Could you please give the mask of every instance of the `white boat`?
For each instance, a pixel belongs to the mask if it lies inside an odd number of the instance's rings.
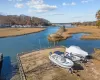
[[[80,48],[81,47],[75,46],[71,46],[68,48],[66,48],[66,53],[69,53],[70,55],[70,53],[74,55],[75,56],[81,57],[85,57],[88,56],[88,52],[85,51]]]
[[[50,60],[57,65],[58,65],[64,68],[71,68],[74,64],[70,59],[66,58],[63,57],[63,56],[56,54],[51,54],[49,57]]]
[[[80,61],[82,59],[80,57],[73,55],[69,54],[71,55],[67,54],[65,57],[73,61]]]

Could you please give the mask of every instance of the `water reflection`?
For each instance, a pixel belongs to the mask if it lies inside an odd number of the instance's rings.
[[[5,56],[7,57],[4,57],[2,70],[0,71],[2,72],[0,76],[0,80],[9,80],[13,77],[11,76],[14,76],[18,70],[16,63],[14,64],[15,63],[11,64],[12,62],[11,63],[11,58],[9,56]]]

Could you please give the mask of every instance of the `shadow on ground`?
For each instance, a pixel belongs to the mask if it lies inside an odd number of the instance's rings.
[[[7,57],[5,57],[3,58],[3,62],[0,76],[0,80],[9,80],[13,77],[11,76],[14,76],[18,70],[17,64],[15,63],[12,64],[11,59],[8,55]]]
[[[81,64],[74,63],[73,70],[84,70],[83,66],[79,65]]]

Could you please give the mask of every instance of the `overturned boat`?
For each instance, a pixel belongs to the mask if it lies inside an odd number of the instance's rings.
[[[74,64],[70,59],[66,58],[63,58],[65,57],[57,54],[51,54],[50,56],[49,54],[49,59],[54,63],[57,65],[61,66],[59,67],[67,68],[71,68]]]
[[[74,61],[78,61],[79,60],[87,58],[85,57],[88,56],[88,52],[85,51],[80,48],[81,47],[75,46],[71,46],[68,48],[66,48],[66,56],[70,58]]]

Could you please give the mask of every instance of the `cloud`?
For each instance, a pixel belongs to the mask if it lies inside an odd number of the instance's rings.
[[[75,6],[77,4],[75,2],[67,3],[64,2],[62,5],[65,6]]]
[[[72,2],[71,5],[73,5],[73,6],[77,4],[74,2]]]
[[[10,1],[24,1],[22,0],[7,0]]]
[[[65,15],[62,13],[48,13],[50,14],[46,14],[44,15],[50,16],[54,16],[61,15]]]
[[[53,15],[65,15],[61,13],[53,13],[55,14],[50,14]]]
[[[71,17],[74,18],[82,18],[84,16],[74,16],[76,17]]]
[[[35,13],[33,12],[39,13],[43,13],[47,12],[47,10],[43,10],[37,9],[38,10],[29,9],[28,12],[31,13]]]
[[[95,1],[97,0],[81,0],[81,4],[82,2],[83,4]]]
[[[31,0],[26,3],[27,4],[29,8],[34,9],[36,9],[32,11],[39,12],[45,12],[54,10],[58,7],[55,5],[51,5],[45,4],[43,0]]]
[[[15,0],[18,1],[23,1],[21,0]]]
[[[88,16],[95,16],[95,13],[89,13]]]
[[[84,3],[82,4],[87,3],[90,1],[86,0],[82,0],[81,3]]]
[[[65,2],[61,5],[66,6],[66,3]]]
[[[61,13],[58,13],[54,12],[56,13],[51,13],[45,14],[47,13],[39,14],[41,15],[37,17],[41,18],[44,18],[44,16],[54,17],[55,16],[63,16],[65,14]]]
[[[7,1],[11,1],[13,0],[9,0]]]
[[[25,6],[21,3],[16,3],[15,6],[17,8],[21,8]]]
[[[78,16],[71,17],[74,18],[81,18],[94,16],[96,15],[93,13],[89,13],[89,14]]]

